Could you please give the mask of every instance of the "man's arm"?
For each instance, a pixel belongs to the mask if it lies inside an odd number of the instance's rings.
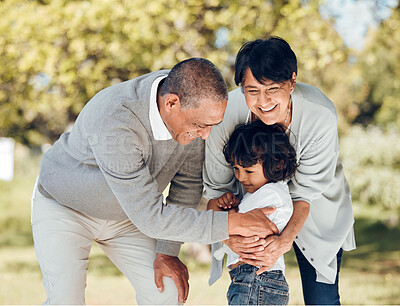
[[[246,213],[232,213],[228,215],[228,230],[229,236],[234,235],[239,235],[247,237],[256,236],[260,238],[266,237],[270,235],[279,234],[278,228],[265,216],[276,211],[276,207],[265,207],[263,208],[258,208],[250,211]]]
[[[171,181],[168,195],[166,199],[166,205],[174,204],[181,207],[192,208],[197,208],[200,202],[203,188],[202,181],[202,166],[204,162],[204,141],[200,139],[197,139],[185,147],[188,152],[181,164],[177,172]],[[156,252],[159,253],[172,256],[178,256],[182,242],[164,240],[158,239],[156,246]]]
[[[256,209],[244,214],[234,212],[229,214],[226,212],[221,212],[229,215],[228,218],[229,233],[242,235],[245,236],[255,236],[248,239],[260,239],[258,238],[278,233],[278,230],[272,222],[273,230],[270,229],[270,221],[265,215],[273,212],[277,209],[269,207]],[[188,290],[188,278],[184,272],[186,268],[183,269],[184,266],[177,257],[160,254],[159,253],[154,263],[155,277],[157,287],[162,291],[162,276],[170,276],[174,281],[178,289],[180,303],[186,299]]]
[[[146,139],[147,133],[141,125],[138,119],[131,113],[127,117],[120,118],[117,112],[111,114],[95,124],[84,127],[87,134],[97,135],[96,141],[90,146],[97,163],[109,186],[126,214],[135,226],[146,235],[153,238],[171,240],[183,242],[188,241],[209,244],[227,239],[230,234],[239,234],[245,236],[257,235],[264,238],[272,232],[267,225],[269,220],[263,215],[262,210],[256,210],[239,216],[225,212],[199,211],[193,208],[182,207],[175,205],[163,205],[162,196],[158,189],[158,184],[152,176],[143,156],[148,155],[146,146],[152,145]],[[114,145],[110,148],[107,144],[107,138],[111,135],[115,138]],[[135,130],[128,127],[137,126]]]
[[[203,188],[201,175],[204,158],[204,141],[198,139],[186,147],[190,151],[184,160],[180,168],[171,181],[168,196],[166,200],[167,205],[172,204],[179,206],[191,208],[197,208],[201,198]],[[187,267],[182,263],[178,257],[182,243],[178,242],[158,239],[156,243],[156,252],[158,253],[153,265],[155,282],[160,292],[164,291],[164,287],[162,279],[164,276],[172,278],[178,290],[178,299],[180,303],[185,303],[189,292],[189,282],[188,284],[189,275]]]
[[[198,211],[193,208],[181,207],[174,205],[163,205],[161,193],[158,189],[158,185],[151,173],[146,161],[151,151],[151,143],[148,139],[148,133],[135,115],[127,111],[119,109],[99,121],[84,125],[85,133],[96,136],[96,141],[90,144],[90,148],[101,171],[108,185],[126,214],[135,226],[146,235],[158,239],[171,240],[183,242],[188,241],[203,243],[212,243],[228,238],[228,217],[226,212]],[[106,137],[112,135],[114,140],[112,146],[108,145]]]

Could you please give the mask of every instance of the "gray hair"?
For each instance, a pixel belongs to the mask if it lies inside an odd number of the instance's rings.
[[[228,97],[228,91],[227,86],[220,72],[212,62],[203,58],[192,58],[182,61],[173,67],[164,81],[161,87],[161,95],[163,96],[168,93],[175,94],[179,97],[182,109],[193,108],[198,108],[202,102],[206,100],[218,103],[218,102],[227,101]]]

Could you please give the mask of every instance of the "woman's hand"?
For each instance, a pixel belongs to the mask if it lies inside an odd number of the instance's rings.
[[[290,250],[292,243],[284,241],[281,237],[276,235],[273,235],[261,240],[263,240],[266,246],[261,250],[253,252],[242,252],[240,255],[239,261],[255,266],[261,266],[261,268],[257,271],[257,275],[269,270],[275,264],[279,257]]]
[[[272,267],[281,255],[282,255],[290,250],[294,240],[300,231],[309,213],[310,208],[310,204],[304,201],[295,201],[293,204],[293,213],[291,218],[285,228],[279,236],[273,235],[261,240],[265,240],[265,249],[261,251],[256,251],[252,253],[246,251],[239,254],[241,256],[239,260],[245,263],[256,266],[262,266],[257,272],[258,275],[266,271]]]
[[[257,236],[245,237],[237,235],[231,235],[228,240],[223,241],[231,250],[240,256],[244,255],[248,255],[249,253],[253,253],[261,251],[265,249],[266,244],[265,239],[261,239]]]

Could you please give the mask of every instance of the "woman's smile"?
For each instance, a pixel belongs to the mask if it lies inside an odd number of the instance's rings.
[[[279,83],[269,80],[265,80],[265,83],[259,83],[254,77],[250,69],[248,68],[245,73],[244,81],[242,86],[246,101],[249,108],[257,117],[267,125],[271,125],[277,123],[286,124],[286,118],[290,119],[288,114],[290,105],[289,104],[291,93],[294,83],[290,81],[284,81]]]
[[[268,108],[262,108],[260,107],[259,109],[264,112],[268,112],[274,109],[277,105],[278,104],[273,105],[272,107]]]

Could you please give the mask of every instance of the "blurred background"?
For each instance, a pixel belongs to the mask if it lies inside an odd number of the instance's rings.
[[[230,89],[235,88],[233,77],[235,55],[243,43],[271,34],[283,37],[290,43],[298,58],[299,66],[298,81],[317,86],[334,102],[338,112],[341,156],[352,192],[356,222],[355,227],[358,249],[344,255],[341,273],[341,295],[343,304],[400,304],[400,90],[400,5],[398,0],[335,0],[330,1],[304,0],[156,0],[92,0],[0,0],[0,304],[40,304],[45,299],[40,270],[34,254],[30,223],[30,194],[38,171],[41,156],[62,133],[70,128],[85,103],[101,89],[155,70],[170,68],[178,62],[189,57],[207,57],[221,70]],[[90,261],[86,300],[88,304],[135,304],[134,292],[129,283],[94,244]],[[212,287],[207,286],[209,259],[208,247],[186,243],[180,257],[189,266],[191,288],[187,304],[226,304],[225,294],[229,283],[227,274]],[[302,304],[300,277],[294,257],[291,251],[285,257],[292,304]]]

